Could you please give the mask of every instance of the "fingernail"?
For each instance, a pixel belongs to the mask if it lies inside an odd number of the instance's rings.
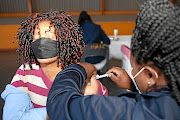
[[[88,86],[91,86],[91,83],[89,81]]]

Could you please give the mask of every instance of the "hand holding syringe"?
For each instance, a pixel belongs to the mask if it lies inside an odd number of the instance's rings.
[[[95,75],[97,76],[93,78],[95,79],[98,79],[106,77],[110,77],[112,75],[108,74],[105,74],[101,75]],[[90,83],[89,81],[88,86],[91,86],[91,82]]]

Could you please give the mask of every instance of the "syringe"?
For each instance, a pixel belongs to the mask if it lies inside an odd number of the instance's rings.
[[[105,74],[101,75],[96,75],[95,79],[99,79],[105,77],[110,77],[112,75],[108,74]]]

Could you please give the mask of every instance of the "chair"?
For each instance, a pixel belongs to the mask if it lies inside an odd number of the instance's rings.
[[[95,64],[92,64],[98,69],[96,70],[100,71],[100,74],[105,74],[107,72],[108,68],[109,52],[109,47],[107,45],[101,44],[94,43],[90,44],[86,44],[86,47],[84,49],[84,53],[81,59],[81,62],[87,62],[86,59],[88,57],[103,56],[105,59],[99,63]],[[106,86],[105,84],[107,83],[107,79],[105,80],[103,80],[102,83]]]

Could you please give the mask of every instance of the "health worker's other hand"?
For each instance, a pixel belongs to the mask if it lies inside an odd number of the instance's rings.
[[[111,75],[110,79],[115,82],[118,87],[121,88],[132,90],[132,84],[133,84],[131,79],[125,70],[121,68],[117,67],[114,67],[110,69],[106,72],[109,74],[111,74]]]
[[[95,66],[93,64],[87,63],[77,63],[79,64],[85,68],[87,74],[86,83],[89,83],[92,76],[92,75],[96,75],[97,74],[97,70]]]

